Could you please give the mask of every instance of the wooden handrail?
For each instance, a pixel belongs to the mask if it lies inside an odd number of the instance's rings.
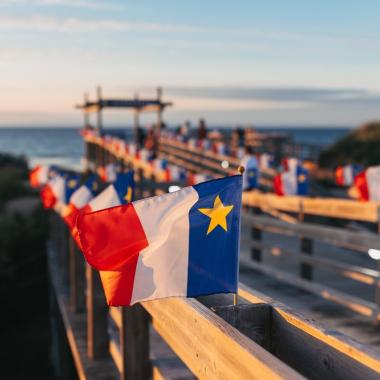
[[[379,216],[380,204],[376,202],[361,202],[353,200],[340,199],[336,198],[314,198],[298,196],[279,196],[272,194],[262,193],[258,191],[243,192],[243,205],[251,207],[266,207],[277,210],[295,213],[301,213],[320,216],[371,222],[379,223]]]
[[[372,248],[380,247],[380,236],[373,233],[362,231],[351,231],[346,229],[329,226],[324,226],[313,223],[289,223],[266,216],[257,215],[253,215],[243,212],[242,217],[243,222],[249,224],[266,231],[291,236],[301,236],[308,237],[312,239],[318,239],[324,242],[340,247],[350,249],[367,254],[369,249]]]

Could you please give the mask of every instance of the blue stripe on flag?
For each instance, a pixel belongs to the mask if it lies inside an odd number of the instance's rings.
[[[199,200],[194,204],[189,213],[189,254],[188,273],[187,296],[192,297],[217,293],[233,293],[237,291],[238,281],[238,263],[242,182],[242,176],[238,175],[199,184],[194,186],[199,196]],[[217,205],[221,206],[219,214],[215,212]],[[225,220],[227,232],[222,227]]]

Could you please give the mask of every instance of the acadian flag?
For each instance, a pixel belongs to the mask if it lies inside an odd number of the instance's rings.
[[[259,168],[260,170],[264,170],[268,169],[273,168],[274,164],[274,159],[272,155],[268,153],[261,153],[259,157]]]
[[[276,175],[273,180],[274,192],[278,195],[282,196],[287,195],[308,195],[308,171],[304,168],[299,165],[294,168],[293,169]]]
[[[358,165],[346,165],[342,166],[338,166],[335,170],[335,180],[337,185],[342,186],[350,186],[354,184],[354,180],[355,176],[359,174],[362,170],[362,166]]]
[[[99,167],[98,172],[98,174],[100,178],[103,182],[106,182],[111,183],[115,181],[117,176],[117,165],[113,163],[109,163],[111,164],[108,164],[104,167]]]
[[[63,211],[63,217],[68,226],[72,229],[75,227],[75,224],[78,213],[85,208],[86,205],[93,199],[99,188],[99,185],[97,181],[95,176],[91,176],[87,181],[76,190],[72,194],[66,207]]]
[[[40,194],[43,206],[45,209],[49,209],[53,208],[57,209],[66,205],[68,201],[73,193],[79,186],[79,177],[76,175],[67,175],[63,176],[58,174],[51,178],[45,186],[41,190]]]
[[[115,182],[111,184],[105,189],[95,197],[89,201],[87,205],[82,208],[81,213],[88,213],[105,209],[125,204],[132,201],[134,197],[134,171],[130,171],[127,173],[118,173]]]
[[[255,155],[246,154],[242,159],[240,165],[244,167],[245,169],[244,173],[243,174],[243,190],[248,190],[256,188],[258,184],[258,173],[259,175],[258,166],[258,161]]]
[[[358,191],[359,195],[359,199],[363,201],[380,201],[380,166],[374,166],[368,168],[357,175],[354,179],[355,186]]]
[[[48,182],[49,176],[49,166],[42,165],[38,165],[32,169],[29,174],[29,180],[31,187],[36,188],[38,188],[44,185]]]
[[[238,283],[238,262],[242,184],[242,177],[238,175],[215,180],[184,188],[178,191],[133,202],[129,204],[78,216],[77,225],[82,249],[86,259],[95,269],[99,270],[108,303],[113,306],[130,305],[144,301],[174,296],[193,297],[217,293],[236,293]]]

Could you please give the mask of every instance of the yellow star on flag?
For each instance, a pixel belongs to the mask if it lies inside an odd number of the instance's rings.
[[[298,176],[298,181],[301,182],[301,183],[306,181],[306,176],[302,174]]]
[[[76,184],[77,186],[77,181],[73,179],[71,179],[70,181],[69,179],[68,186],[70,188],[75,188]]]
[[[127,193],[124,198],[127,202],[131,202],[132,200],[132,188],[129,186],[127,190]]]
[[[201,208],[197,210],[210,218],[210,223],[207,231],[207,235],[210,233],[218,226],[222,227],[227,232],[227,225],[226,216],[230,213],[234,206],[232,205],[224,206],[219,196],[219,194],[215,199],[214,203],[213,208]]]

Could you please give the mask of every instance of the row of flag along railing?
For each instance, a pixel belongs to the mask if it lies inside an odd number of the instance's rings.
[[[74,239],[89,264],[99,271],[108,304],[113,306],[130,305],[138,302],[174,296],[193,297],[217,293],[237,293],[238,283],[238,258],[240,235],[240,216],[242,192],[242,175],[236,175],[205,182],[184,188],[174,192],[135,201],[133,200],[134,186],[133,171],[116,174],[111,184],[102,185],[94,175],[81,178],[78,174],[66,172],[56,167],[48,167],[38,166],[30,172],[30,185],[40,189],[42,202],[45,208],[54,210],[61,215],[67,224]]]
[[[128,156],[150,166],[155,173],[159,173],[163,181],[170,182],[179,182],[191,186],[220,176],[220,174],[213,174],[197,173],[182,166],[170,163],[165,159],[156,157],[153,151],[143,148],[139,148],[136,143],[126,141],[118,137],[110,135],[101,135],[91,129],[81,132],[85,142],[98,145],[111,152],[117,157],[124,157]],[[229,161],[244,166],[246,170],[243,176],[243,190],[249,190],[258,188],[260,175],[268,169],[274,169],[274,162],[273,157],[270,153],[253,154],[243,153],[245,148],[238,148],[235,157],[225,155],[228,154],[227,145],[223,142],[212,142],[206,139],[201,140],[191,139],[184,141],[180,136],[171,136],[171,138],[191,151],[197,150],[203,154],[211,154],[220,161],[225,176],[232,174],[237,171],[229,167]],[[274,192],[278,195],[307,195],[309,191],[309,175],[301,160],[294,158],[284,158],[282,162],[279,172],[274,176],[272,186]],[[115,163],[111,163],[97,168],[99,175],[105,179],[114,175],[119,169]],[[166,134],[163,138],[168,139],[170,135]]]
[[[358,198],[362,201],[380,201],[380,166],[372,166],[365,169],[362,165],[354,164],[338,166],[335,170],[335,176],[336,184],[340,186],[352,187],[353,186],[356,191]]]

